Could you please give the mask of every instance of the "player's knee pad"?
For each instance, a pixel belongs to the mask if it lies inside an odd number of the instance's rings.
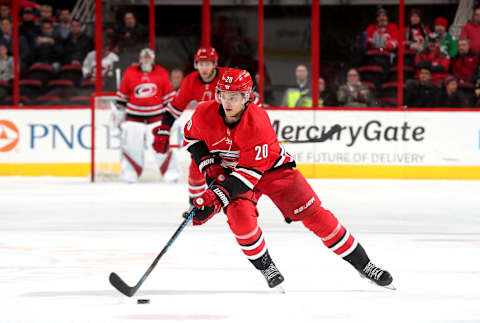
[[[338,219],[328,210],[324,209],[323,207],[319,207],[317,212],[309,216],[302,219],[302,223],[310,230],[322,239],[326,237],[332,233],[337,227],[339,223]]]
[[[243,236],[248,234],[257,228],[258,224],[257,221],[258,215],[258,211],[255,204],[251,200],[240,198],[236,198],[231,201],[226,210],[226,214],[228,219],[228,223],[232,232],[237,236]]]

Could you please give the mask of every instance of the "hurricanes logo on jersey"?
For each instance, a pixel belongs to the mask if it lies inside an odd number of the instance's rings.
[[[19,131],[15,124],[10,121],[6,120],[0,120],[0,152],[7,152],[13,149],[17,144],[20,138]]]
[[[134,94],[136,98],[147,98],[155,96],[157,93],[157,85],[154,83],[145,83],[137,86],[134,90]]]

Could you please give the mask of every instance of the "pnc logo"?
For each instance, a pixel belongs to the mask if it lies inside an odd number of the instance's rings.
[[[0,152],[6,152],[14,149],[18,142],[20,137],[19,131],[16,125],[10,121],[6,120],[0,120]]]

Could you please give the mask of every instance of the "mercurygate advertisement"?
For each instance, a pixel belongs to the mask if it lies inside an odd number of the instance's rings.
[[[298,111],[292,110],[268,110],[273,127],[286,150],[295,157],[297,164],[381,165],[428,166],[480,166],[480,113],[472,112],[438,112],[370,111],[316,111],[302,110]],[[0,110],[0,163],[90,163],[91,137],[90,110],[25,110]],[[111,127],[109,110],[99,110],[96,115],[96,157],[101,161],[118,162],[121,138],[119,130]],[[185,111],[172,133],[171,143],[176,144],[180,141],[182,125],[190,118],[192,111]],[[324,135],[335,124],[341,125],[341,129],[323,143],[304,143],[310,140],[314,141]]]

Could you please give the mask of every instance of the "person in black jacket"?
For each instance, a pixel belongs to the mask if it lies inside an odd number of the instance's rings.
[[[64,64],[72,64],[81,65],[84,60],[86,56],[93,48],[93,42],[91,38],[85,34],[82,30],[82,23],[77,19],[73,19],[70,28],[71,32],[66,41],[64,47],[65,55],[64,60]]]
[[[452,75],[448,75],[445,79],[444,83],[444,87],[442,89],[439,101],[439,106],[447,108],[462,108],[467,106],[467,99],[457,90],[458,86],[457,79]]]
[[[420,68],[419,75],[419,80],[415,80],[409,83],[406,93],[406,105],[409,107],[437,107],[439,104],[440,89],[436,86],[432,84],[432,75],[430,67],[431,66],[425,65]]]
[[[41,25],[42,33],[36,37],[34,46],[33,51],[33,64],[38,63],[47,64],[51,65],[54,69],[58,71],[60,67],[60,63],[62,59],[63,51],[63,45],[61,41],[53,36],[53,24],[51,20],[42,20]]]

